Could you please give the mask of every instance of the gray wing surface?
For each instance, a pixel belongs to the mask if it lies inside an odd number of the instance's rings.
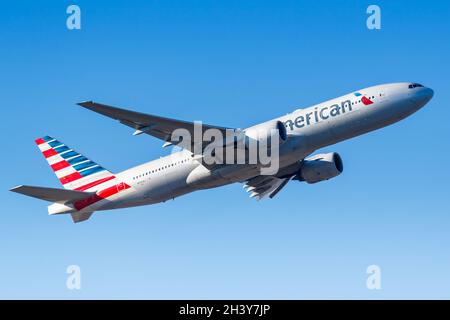
[[[136,135],[144,133],[153,136],[166,142],[171,142],[172,133],[178,129],[186,129],[191,135],[192,142],[190,146],[183,145],[183,147],[188,149],[192,152],[194,152],[194,146],[193,142],[194,138],[194,122],[173,119],[124,109],[106,105],[90,101],[78,103],[80,106],[108,117],[117,120],[121,123],[135,130],[134,134]],[[228,132],[236,129],[217,126],[202,124],[202,128],[203,132],[209,129],[218,129],[223,135],[224,138]],[[202,143],[201,152],[207,143]]]

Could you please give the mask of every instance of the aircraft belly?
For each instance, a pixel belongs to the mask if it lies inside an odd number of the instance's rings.
[[[170,169],[165,173],[157,177],[147,186],[144,196],[148,201],[152,201],[154,203],[168,200],[195,190],[186,183],[186,178],[192,170],[192,166],[188,166],[186,167]]]
[[[355,137],[391,124],[399,120],[392,112],[391,103],[386,100],[381,103],[365,106],[335,120],[332,126],[333,136],[330,142],[332,144],[351,138]]]
[[[161,198],[170,193],[170,190],[166,175],[162,173],[158,173],[150,177],[145,183],[142,187],[141,196],[144,200],[142,201],[158,202]]]
[[[355,110],[347,114],[342,115],[333,120],[331,126],[332,137],[330,140],[331,144],[333,144],[348,138],[349,137],[357,136],[363,132],[365,128],[364,114],[359,110]]]

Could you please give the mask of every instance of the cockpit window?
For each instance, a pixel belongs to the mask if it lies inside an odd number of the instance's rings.
[[[417,83],[413,83],[408,86],[410,90],[411,89],[419,87],[423,87],[423,85]]]

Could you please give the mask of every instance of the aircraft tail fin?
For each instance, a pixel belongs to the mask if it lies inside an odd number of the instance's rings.
[[[100,184],[116,178],[113,174],[98,164],[82,155],[56,139],[49,136],[45,136],[35,140],[36,143],[52,169],[62,184],[65,189],[80,191],[86,191],[84,190],[94,191],[98,189]]]

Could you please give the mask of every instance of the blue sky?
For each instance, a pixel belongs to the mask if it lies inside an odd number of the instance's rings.
[[[450,92],[448,88],[450,45],[448,40],[450,3],[437,1],[111,1],[3,1],[0,14],[2,118],[3,154],[1,158],[0,298],[78,298],[222,299],[393,298],[450,298],[450,220],[447,160],[450,156],[449,143]],[[258,202],[248,197],[239,184],[195,193],[164,204],[99,213],[87,222],[75,225],[68,216],[47,217],[46,203],[9,192],[9,188],[19,184],[61,187],[32,141],[45,133],[54,136],[115,173],[168,153],[159,140],[146,136],[133,137],[129,128],[76,106],[76,102],[90,99],[153,114],[232,127],[248,126],[367,86],[396,81],[416,81],[435,89],[435,97],[427,106],[406,120],[384,129],[323,149],[340,153],[344,161],[345,172],[335,179],[314,185],[291,182],[275,199]],[[382,29],[374,32],[366,29],[366,6],[375,3],[382,9]],[[67,30],[65,8],[74,2],[81,7],[82,30]],[[66,289],[66,267],[73,264],[81,266],[82,290]],[[366,289],[367,266],[380,265],[382,290]]]

